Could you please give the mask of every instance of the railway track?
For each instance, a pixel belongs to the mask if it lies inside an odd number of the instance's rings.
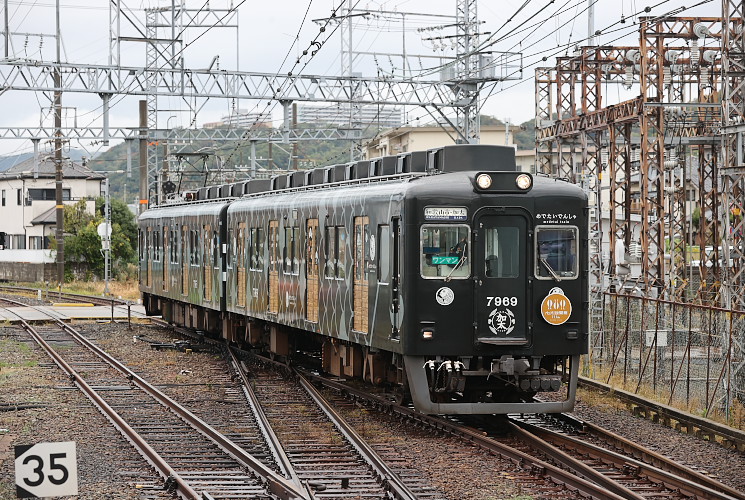
[[[235,415],[229,418],[236,426],[255,429],[255,436],[240,443],[292,484],[302,485],[301,491],[312,499],[315,494],[328,498],[346,498],[366,492],[381,498],[437,498],[437,494],[421,476],[397,463],[395,456],[383,446],[372,452],[362,450],[350,436],[355,431],[340,419],[335,421],[328,414],[341,413],[351,414],[349,398],[397,416],[415,425],[424,425],[439,433],[455,436],[518,464],[521,471],[520,478],[538,496],[571,496],[572,492],[588,498],[745,498],[743,494],[695,471],[683,468],[662,456],[638,446],[595,426],[577,421],[568,416],[553,420],[536,415],[513,416],[511,423],[497,425],[487,421],[441,419],[429,417],[339,383],[310,375],[308,379],[329,389],[324,394],[332,400],[325,404],[314,400],[312,384],[296,373],[291,375],[272,374],[261,365],[232,359],[236,376],[244,377],[247,368],[251,376],[239,386],[232,384],[230,392],[236,396],[230,407],[240,408],[245,404],[253,410],[236,413],[257,415],[239,426]],[[290,413],[304,415],[304,419],[291,423],[287,417]],[[254,446],[256,442],[275,443],[267,448]],[[238,442],[246,434],[242,431],[231,436]],[[100,368],[94,364],[86,366],[86,371],[96,371]],[[219,379],[226,386],[231,385],[230,376]],[[312,432],[322,432],[325,438],[320,440]],[[510,437],[504,437],[505,425],[509,427]],[[213,425],[226,421],[224,414]],[[59,335],[50,334],[50,338],[61,341]]]
[[[549,454],[556,455],[556,450],[560,450],[607,475],[611,475],[640,498],[647,497],[651,493],[669,498],[734,499],[745,500],[745,494],[727,486],[707,476],[675,462],[657,453],[592,424],[582,422],[568,415],[512,415],[510,420],[537,438]],[[543,443],[549,444],[553,448],[545,447]],[[527,436],[526,441],[533,440]]]
[[[35,327],[21,319],[20,324],[77,386],[156,470],[163,481],[156,489],[164,488],[183,498],[195,499],[243,497],[273,499],[308,499],[313,497],[300,485],[293,483],[249,454],[241,447],[96,346],[68,325],[50,317],[51,324]]]
[[[338,413],[304,376],[292,370],[282,373],[264,368],[261,363],[251,363],[249,370],[252,390],[282,444],[289,461],[302,482],[313,484],[322,493],[324,498],[356,498],[360,497],[405,499],[432,498],[431,489],[423,478],[408,477],[406,481],[381,458]]]
[[[386,399],[373,396],[343,384],[318,377],[319,382],[351,399],[361,401],[378,409],[408,419],[414,419],[419,423],[462,438],[494,453],[521,463],[522,467],[535,471],[571,489],[576,489],[578,494],[594,498],[625,498],[630,499],[661,498],[744,499],[744,494],[713,479],[682,466],[662,456],[597,427],[564,417],[561,421],[534,415],[513,416],[507,421],[490,417],[444,418],[421,415],[408,408],[401,407]],[[574,434],[592,434],[595,441],[609,443],[612,449],[604,449],[596,444],[570,437],[567,427],[574,427]],[[568,471],[591,484],[570,482],[561,474]]]

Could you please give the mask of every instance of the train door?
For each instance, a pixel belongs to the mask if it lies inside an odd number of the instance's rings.
[[[212,234],[211,225],[205,225],[203,229],[204,231],[203,235],[204,259],[202,268],[203,270],[203,297],[206,302],[212,302],[212,255],[214,250],[212,246]]]
[[[523,344],[528,342],[529,324],[527,312],[529,303],[528,274],[529,253],[532,249],[528,243],[528,219],[517,211],[504,210],[498,214],[487,212],[478,217],[476,221],[477,237],[475,241],[474,262],[473,271],[477,274],[475,308],[477,324],[477,341],[489,344]]]
[[[318,230],[318,219],[308,219],[306,227],[306,312],[307,320],[313,322],[317,323],[319,315],[319,279]]]
[[[246,288],[247,284],[246,269],[245,247],[246,237],[246,222],[241,222],[238,227],[237,238],[235,245],[236,248],[234,258],[236,260],[237,274],[237,281],[236,285],[237,291],[237,306],[242,308],[246,306]]]
[[[269,278],[268,282],[269,292],[268,312],[272,313],[277,313],[279,308],[279,268],[281,264],[279,248],[279,230],[278,221],[272,219],[269,223],[268,238],[269,236]]]
[[[368,279],[367,258],[369,250],[369,217],[354,217],[354,228],[353,295],[354,306],[353,323],[353,330],[364,333],[368,333]]]
[[[188,251],[189,243],[189,234],[188,225],[182,226],[181,247],[181,277],[182,275],[181,284],[181,291],[182,295],[187,295],[189,287],[189,249]]]
[[[146,282],[145,287],[152,287],[152,262],[153,256],[152,252],[153,242],[153,228],[149,226],[147,228],[146,245],[147,243],[146,252],[147,267],[146,276]]]
[[[170,252],[169,245],[170,245],[168,227],[164,225],[162,238],[163,240],[163,250],[161,258],[162,272],[162,285],[163,291],[168,292],[168,268]]]

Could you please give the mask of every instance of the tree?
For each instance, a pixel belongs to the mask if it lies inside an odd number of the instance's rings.
[[[104,221],[103,210],[104,198],[97,198],[95,215],[86,211],[86,199],[72,205],[65,206],[64,211],[66,281],[73,278],[73,269],[85,273],[85,278],[89,278],[93,275],[104,279],[105,263],[100,236],[98,234],[98,225]],[[136,261],[137,227],[133,215],[124,202],[117,200],[111,200],[111,219],[112,225],[111,248],[111,262],[112,276],[120,276],[130,274],[131,265]],[[57,246],[53,242],[53,248]]]

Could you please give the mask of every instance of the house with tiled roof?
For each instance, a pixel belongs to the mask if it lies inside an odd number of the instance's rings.
[[[55,279],[55,252],[50,249],[50,236],[54,235],[56,227],[56,171],[54,158],[47,157],[37,160],[30,158],[15,165],[0,173],[0,279],[20,281],[46,281]],[[92,214],[95,210],[95,198],[100,196],[105,176],[89,169],[85,164],[65,159],[63,163],[63,204],[73,204],[85,198],[87,210]]]

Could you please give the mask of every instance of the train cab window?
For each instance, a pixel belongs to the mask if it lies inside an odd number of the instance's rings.
[[[506,226],[490,228],[484,229],[484,272],[485,276],[491,278],[516,278],[520,276],[519,259],[521,251],[520,244],[520,230],[518,227]]]
[[[535,274],[538,279],[547,280],[561,280],[574,279],[578,278],[578,260],[579,232],[577,226],[537,226],[535,232]]]
[[[470,229],[469,225],[435,224],[426,224],[421,227],[421,235],[420,244],[421,248],[420,261],[421,276],[426,279],[467,279],[470,275]]]

